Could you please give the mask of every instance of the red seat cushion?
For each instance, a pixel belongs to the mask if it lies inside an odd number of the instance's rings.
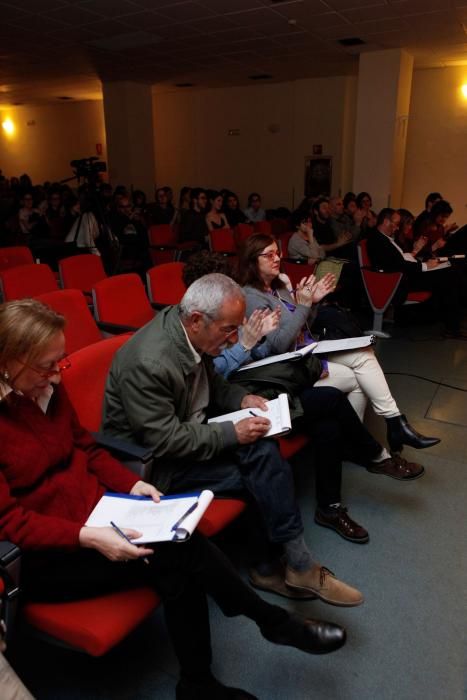
[[[201,520],[198,526],[199,531],[208,537],[216,534],[229,524],[244,511],[246,507],[246,503],[237,499],[216,499],[212,501]]]
[[[284,437],[279,438],[279,446],[280,452],[283,458],[287,460],[292,457],[307,445],[309,441],[309,437],[302,433],[295,433],[290,436]]]
[[[22,610],[27,622],[44,633],[74,648],[95,656],[101,656],[122,640],[155,609],[159,602],[159,596],[147,586],[134,589],[116,592],[89,599],[63,603],[27,603]]]
[[[410,292],[407,296],[407,301],[422,303],[430,299],[432,295],[430,291],[416,291]]]

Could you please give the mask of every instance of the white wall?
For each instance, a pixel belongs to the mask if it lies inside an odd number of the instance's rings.
[[[467,67],[451,67],[442,69],[414,70],[407,143],[403,201],[403,206],[416,213],[423,209],[426,194],[432,191],[440,191],[454,208],[453,220],[460,224],[467,224],[467,100],[460,94],[460,86],[467,82]]]
[[[184,185],[214,187],[229,187],[238,193],[243,203],[250,191],[260,191],[265,207],[297,205],[303,197],[305,157],[311,155],[313,144],[323,144],[323,154],[333,156],[333,191],[349,189],[354,128],[349,127],[354,119],[356,84],[355,78],[333,77],[244,87],[178,91],[154,94],[154,110],[156,181],[158,186],[169,184],[177,190]],[[240,129],[239,136],[228,136],[229,129]]]

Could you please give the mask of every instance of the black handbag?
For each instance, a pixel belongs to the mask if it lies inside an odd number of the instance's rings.
[[[364,335],[363,330],[351,312],[343,308],[337,304],[324,304],[319,307],[317,315],[313,323],[312,328],[313,334],[318,336],[319,340],[335,340],[354,337],[358,337]]]

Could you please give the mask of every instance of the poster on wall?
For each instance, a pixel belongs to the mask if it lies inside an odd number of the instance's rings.
[[[313,197],[324,196],[328,197],[331,195],[332,181],[332,157],[319,155],[321,156],[309,156],[305,158],[305,197]]]

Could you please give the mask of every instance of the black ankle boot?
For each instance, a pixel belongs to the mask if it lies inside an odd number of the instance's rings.
[[[441,439],[434,437],[427,437],[422,435],[412,428],[404,415],[401,415],[390,418],[386,418],[387,426],[387,439],[392,452],[399,452],[404,444],[419,449],[424,449],[435,445],[439,443]]]

